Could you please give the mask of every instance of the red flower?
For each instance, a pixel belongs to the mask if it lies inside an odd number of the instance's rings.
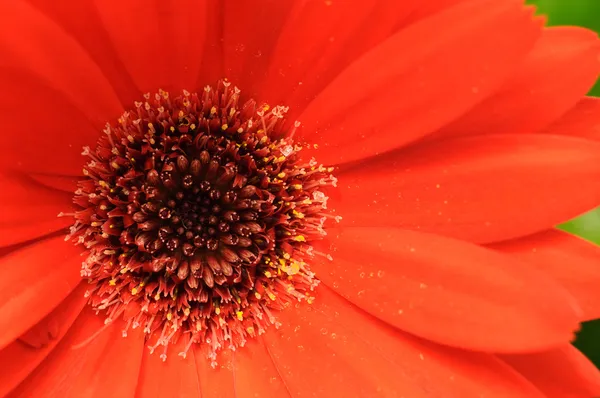
[[[600,42],[592,32],[577,28],[543,28],[543,21],[517,0],[357,1],[99,1],[9,0],[0,3],[2,107],[0,262],[0,396],[249,397],[311,396],[324,397],[591,397],[600,394],[599,372],[569,343],[580,322],[600,317],[600,249],[552,227],[598,205],[600,196],[599,100],[583,97],[600,72]],[[262,101],[285,105],[267,108]]]

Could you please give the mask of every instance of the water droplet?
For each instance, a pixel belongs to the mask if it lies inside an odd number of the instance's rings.
[[[380,278],[382,278],[384,275],[385,274],[384,271],[380,270],[377,272],[377,276]]]
[[[361,272],[359,276],[361,277],[359,278],[364,278],[365,276],[365,272]]]
[[[322,334],[325,335],[329,332],[328,331],[326,328],[322,328],[321,331]]]

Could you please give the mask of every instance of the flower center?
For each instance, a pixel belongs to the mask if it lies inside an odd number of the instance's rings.
[[[313,299],[311,292],[318,283],[308,265],[314,255],[327,255],[314,251],[310,243],[325,236],[323,226],[328,219],[340,220],[327,211],[327,197],[321,189],[337,185],[331,169],[317,164],[315,160],[302,161],[298,153],[303,148],[292,140],[297,123],[287,133],[284,128],[285,107],[259,106],[252,100],[240,104],[240,90],[221,80],[216,90],[207,86],[201,94],[186,92],[176,98],[161,90],[153,97],[146,93],[144,102],[135,102],[135,109],[122,115],[115,126],[107,125],[95,150],[85,147],[83,154],[91,158],[83,169],[84,177],[79,183],[73,202],[81,209],[72,214],[76,220],[67,237],[88,250],[80,273],[92,286],[86,293],[93,308],[106,312],[106,326],[121,317],[126,321],[125,336],[129,328],[143,327],[152,351],[161,348],[164,361],[169,343],[184,339],[187,347],[179,354],[184,357],[194,343],[201,344],[213,362],[219,349],[242,347],[248,337],[263,333],[266,327],[277,322],[272,311],[282,309],[293,301]]]

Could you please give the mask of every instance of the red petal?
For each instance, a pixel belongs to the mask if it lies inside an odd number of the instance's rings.
[[[80,280],[79,269],[81,265],[80,251],[60,236],[39,241],[12,252],[0,258],[0,267],[2,274],[0,281],[0,348],[4,347],[42,319],[56,307],[77,285]]]
[[[165,362],[159,357],[162,352],[162,348],[158,348],[158,352],[151,354],[149,349],[144,349],[143,358],[136,391],[135,396],[139,398],[163,398],[167,397],[190,398],[202,397],[203,396],[200,392],[200,382],[194,356],[193,350],[189,351],[185,359],[177,354],[185,350],[186,339],[180,338],[177,344],[168,346],[168,357]]]
[[[600,371],[584,355],[571,345],[566,345],[548,352],[520,355],[505,355],[500,357],[535,385],[549,398],[583,398],[600,396]]]
[[[466,352],[434,345],[393,329],[364,314],[348,303],[321,287],[313,305],[292,306],[277,314],[284,326],[278,330],[270,330],[263,338],[276,366],[293,396],[344,397],[364,397],[399,396],[415,398],[430,397],[469,397],[473,396],[500,397],[541,397],[531,386],[490,355]]]
[[[63,339],[48,357],[15,391],[15,396],[43,398],[48,397],[130,397],[134,396],[141,361],[143,346],[143,333],[141,329],[130,330],[127,338],[121,337],[123,323],[119,320],[82,347],[76,346],[88,339],[103,327],[102,317],[98,316],[88,307],[81,314]]]
[[[577,27],[555,27],[544,29],[542,36],[518,72],[493,95],[482,102],[461,118],[442,129],[436,136],[443,135],[495,134],[500,133],[534,133],[566,112],[570,108],[592,87],[600,71],[600,42],[595,32]]]
[[[193,0],[181,0],[174,4],[159,0],[130,0],[122,2],[95,0],[95,6],[118,54],[141,92],[155,92],[160,88],[173,91],[172,95],[180,95],[183,88],[194,92],[200,70],[205,44],[205,31],[207,20],[216,16],[207,14],[207,3]]]
[[[573,299],[556,283],[542,273],[529,268],[526,263],[520,263],[511,258],[473,244],[439,236],[391,228],[345,228],[336,238],[332,251],[334,261],[317,261],[312,268],[319,278],[343,296],[373,315],[401,329],[436,342],[466,349],[491,352],[526,352],[545,349],[570,341],[579,322],[580,312]]]
[[[58,2],[54,0],[26,0],[58,24],[70,37],[74,38],[100,68],[121,100],[121,104],[130,104],[135,100],[139,100],[140,94],[115,50],[92,1]]]
[[[430,16],[434,14],[456,5],[456,4],[466,1],[464,0],[434,0],[436,1],[421,2],[414,8],[408,17],[406,23],[413,23],[419,20]]]
[[[468,110],[500,86],[507,76],[527,54],[540,33],[540,21],[532,19],[530,10],[524,8],[521,1],[503,1],[481,0],[464,2],[407,27],[356,61],[337,77],[307,108],[301,117],[304,135],[309,142],[319,144],[322,150],[315,155],[321,163],[332,164],[360,159],[399,147],[436,130]],[[308,150],[306,155],[311,156],[315,151]]]
[[[557,230],[549,230],[531,236],[492,245],[490,247],[508,254],[525,261],[551,276],[570,292],[584,312],[583,320],[591,320],[600,318],[600,247],[568,233]]]
[[[59,306],[38,324],[33,326],[26,334],[28,336],[21,336],[19,341],[13,342],[0,352],[0,366],[3,370],[0,374],[0,396],[4,397],[32,372],[49,354],[64,336],[80,312],[86,301],[83,295],[86,286],[82,284],[73,291]],[[32,335],[44,335],[48,338],[48,342],[37,349],[31,349]],[[55,324],[57,328],[52,335],[48,337],[48,332],[42,325]],[[23,338],[27,338],[28,344],[22,342]]]
[[[71,200],[72,196],[64,192],[45,187],[22,175],[8,174],[0,172],[0,185],[2,189],[0,193],[0,246],[7,246],[31,240],[67,227],[73,223],[73,219],[69,217],[58,217],[59,212],[71,209]]]
[[[235,389],[237,398],[272,397],[282,397],[291,396],[291,392],[287,388],[272,359],[262,339],[250,339],[243,348],[237,350],[234,354],[234,359],[233,368],[235,371]]]
[[[254,2],[223,2],[223,15],[227,15],[223,22],[223,43],[224,51],[223,58],[225,75],[249,97],[255,97],[260,83],[264,78],[274,50],[275,44],[288,17],[289,12],[294,7],[294,2],[274,0],[263,0],[258,4]],[[265,98],[256,98],[260,101]]]
[[[33,7],[21,1],[2,1],[0,5],[0,49],[1,65],[16,70],[20,73],[28,72],[39,77],[51,88],[62,93],[74,106],[82,111],[96,126],[102,126],[108,118],[119,116],[122,108],[117,97],[100,69],[89,57],[74,39],[67,34],[61,27]],[[42,120],[28,118],[27,121],[33,120],[41,124]],[[43,131],[43,126],[35,126],[38,130]],[[65,113],[64,117],[71,117]]]
[[[406,0],[401,3],[386,1],[350,1],[286,2],[294,5],[277,40],[268,70],[261,78],[263,80],[260,98],[291,106],[292,115],[296,116],[308,103],[350,63],[390,35],[399,21],[406,17],[414,7],[415,0]]]
[[[0,115],[4,132],[2,141],[0,163],[4,169],[60,175],[81,176],[82,167],[86,160],[81,154],[83,145],[93,146],[99,135],[93,124],[86,117],[60,90],[49,87],[40,78],[27,73],[11,71],[0,75],[0,83],[5,93],[0,98]]]
[[[541,132],[549,134],[555,134],[576,136],[589,139],[600,140],[600,98],[590,97],[584,97],[568,112]]]
[[[66,176],[57,175],[39,174],[28,174],[28,177],[40,184],[50,188],[63,191],[73,195],[77,188],[77,183],[82,177]]]
[[[200,397],[236,397],[232,352],[228,349],[219,352],[217,360],[218,364],[214,369],[211,365],[211,360],[206,358],[201,349],[194,347],[196,364],[200,381],[201,393]]]
[[[331,193],[341,196],[332,205],[344,218],[345,225],[375,226],[388,225],[444,235],[477,242],[498,241],[526,235],[549,228],[595,207],[600,201],[600,145],[589,141],[570,137],[535,134],[461,137],[394,153],[372,162],[359,164],[339,174],[339,192]]]

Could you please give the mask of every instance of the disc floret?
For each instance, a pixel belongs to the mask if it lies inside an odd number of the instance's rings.
[[[85,147],[83,153],[89,160],[83,169],[84,178],[79,182],[74,201],[79,210],[74,213],[75,221],[67,237],[86,249],[87,254],[80,273],[90,284],[87,295],[93,308],[106,313],[106,325],[121,317],[128,323],[125,329],[142,327],[147,336],[151,352],[159,349],[164,360],[169,342],[185,339],[188,347],[179,354],[184,357],[193,344],[201,344],[213,361],[219,349],[243,346],[247,338],[263,333],[269,325],[278,325],[274,312],[297,300],[312,301],[312,293],[318,282],[308,266],[315,253],[310,243],[325,236],[324,225],[328,219],[340,220],[328,212],[326,190],[337,183],[331,169],[300,158],[302,146],[293,142],[297,122],[286,134],[284,117],[287,107],[259,105],[252,100],[240,103],[240,90],[221,80],[216,89],[207,86],[200,95],[186,91],[175,99],[162,89],[153,96],[146,94],[143,102],[136,102],[133,110],[123,114],[115,125],[107,124],[95,150]]]

